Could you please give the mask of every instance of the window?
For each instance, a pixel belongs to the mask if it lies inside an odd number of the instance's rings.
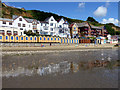
[[[53,31],[53,28],[51,28],[51,31]]]
[[[41,22],[41,27],[43,25]]]
[[[53,23],[50,23],[50,26],[53,26]]]
[[[63,26],[59,25],[60,28],[63,28],[61,27]]]
[[[21,23],[18,23],[18,27],[21,27]]]
[[[73,28],[76,30],[76,27]]]
[[[20,28],[20,30],[23,30],[23,28]]]
[[[5,20],[4,22],[3,20],[3,24],[6,24]]]
[[[53,21],[53,19],[50,20]]]
[[[0,34],[4,33],[4,30],[0,30]]]
[[[12,22],[9,22],[9,25],[12,25]]]
[[[22,18],[19,18],[19,21],[22,21]]]
[[[23,27],[25,27],[25,24],[23,24]]]
[[[50,35],[53,35],[53,32],[51,32]]]

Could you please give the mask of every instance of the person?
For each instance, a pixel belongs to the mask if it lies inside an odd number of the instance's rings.
[[[50,41],[50,45],[51,47],[51,43]]]

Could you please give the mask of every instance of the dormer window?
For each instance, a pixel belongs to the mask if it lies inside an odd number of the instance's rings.
[[[19,18],[19,21],[22,21],[22,18]]]

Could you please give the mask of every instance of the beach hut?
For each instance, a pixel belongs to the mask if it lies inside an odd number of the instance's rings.
[[[47,42],[47,37],[43,36],[45,37],[42,37],[42,42]]]
[[[10,40],[8,35],[5,35],[4,38],[5,42],[9,42],[9,40]]]
[[[52,40],[55,38],[51,37],[51,42],[55,42]]]
[[[67,37],[67,44],[69,44],[69,39]]]
[[[60,38],[58,36],[57,40],[59,44],[60,42]]]
[[[20,42],[25,42],[25,37],[24,36],[20,36],[19,40],[20,39],[19,43]]]
[[[34,36],[33,38],[33,42],[37,42],[37,36]]]
[[[0,34],[0,42],[4,42],[4,39],[2,34]]]
[[[15,42],[19,42],[20,40],[20,39],[19,35],[16,35],[15,38]]]
[[[57,38],[55,36],[54,38],[54,42],[56,43],[57,42]]]
[[[8,37],[10,37],[10,42],[15,42],[15,36],[12,35]]]
[[[47,42],[51,42],[50,37],[48,36],[46,37],[47,41]]]
[[[79,39],[77,39],[77,44],[79,44]]]
[[[39,38],[39,42],[42,42],[42,36],[37,37]]]
[[[25,42],[29,42],[29,37],[27,36],[25,36]]]
[[[72,39],[72,45],[74,43],[74,39]]]
[[[33,36],[29,36],[29,40],[28,38],[29,42],[33,42],[34,41]]]

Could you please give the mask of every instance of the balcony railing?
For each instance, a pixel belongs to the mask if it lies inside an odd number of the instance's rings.
[[[5,35],[5,33],[4,32],[0,33],[0,34]]]
[[[13,35],[11,33],[7,33],[7,35]]]
[[[45,29],[43,30],[48,30],[48,27],[46,26],[42,27]]]

